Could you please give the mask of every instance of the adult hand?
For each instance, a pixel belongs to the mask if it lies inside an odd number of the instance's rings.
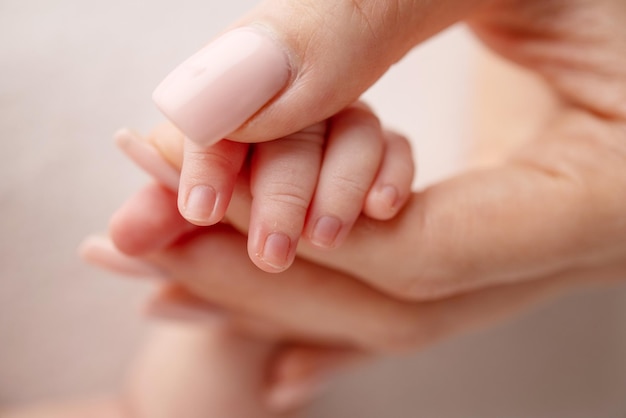
[[[473,15],[470,23],[487,43],[541,75],[560,102],[548,122],[523,148],[494,168],[466,173],[417,193],[397,219],[381,223],[362,218],[344,246],[329,253],[302,246],[300,254],[318,265],[300,261],[287,282],[270,277],[259,283],[258,274],[237,261],[237,255],[226,255],[229,247],[235,252],[237,236],[223,230],[199,237],[152,260],[177,277],[183,277],[190,287],[204,296],[289,325],[319,336],[347,339],[369,347],[410,346],[426,339],[423,333],[443,335],[442,329],[461,327],[475,316],[458,308],[475,309],[478,316],[492,318],[497,310],[480,298],[498,295],[491,301],[506,312],[515,308],[514,300],[524,301],[556,285],[622,279],[626,276],[626,60],[621,51],[626,43],[626,9],[620,1],[499,1],[486,5]],[[246,298],[234,288],[237,280],[225,284],[215,266],[234,272],[234,277],[248,277],[241,288],[264,289],[260,298]],[[371,288],[347,283],[353,276],[403,301],[376,302],[382,295],[370,296]],[[423,305],[409,301],[437,298],[493,286],[494,288]],[[319,300],[335,300],[323,304],[327,316],[313,315]],[[328,285],[316,289],[317,277],[328,277]],[[244,224],[235,212],[232,220],[243,230]],[[456,305],[459,318],[444,313]],[[424,314],[424,305],[433,310],[435,318]],[[297,307],[284,319],[286,305]],[[511,307],[498,305],[499,301],[511,302]],[[216,260],[206,254],[219,254]]]
[[[622,52],[626,44],[626,9],[623,2],[614,0],[592,1],[553,0],[549,1],[523,1],[507,0],[490,2],[475,8],[467,21],[483,41],[505,57],[525,66],[543,78],[551,92],[559,102],[544,126],[522,147],[494,168],[467,173],[432,187],[416,195],[402,217],[384,224],[364,220],[348,245],[336,252],[323,255],[305,248],[301,254],[319,263],[349,272],[380,289],[400,298],[413,300],[438,297],[497,284],[533,280],[574,271],[595,275],[597,270],[610,270],[615,277],[624,277],[623,262],[626,252],[626,57]],[[394,265],[393,276],[388,267]]]
[[[220,37],[182,64],[165,79],[154,93],[154,99],[163,112],[184,132],[187,138],[179,192],[179,209],[187,220],[198,225],[209,225],[217,221],[211,208],[229,193],[215,176],[215,168],[224,165],[224,158],[215,158],[211,145],[226,137],[241,142],[260,142],[283,137],[336,114],[354,101],[394,63],[416,44],[466,15],[486,0],[431,2],[416,2],[408,0],[380,1],[334,1],[293,1],[273,0],[262,3]],[[238,159],[233,155],[226,159],[228,164]]]
[[[486,43],[509,58],[537,71],[548,80],[564,102],[600,117],[623,118],[625,114],[623,73],[624,7],[620,0],[490,0],[419,2],[410,0],[298,1],[272,0],[262,3],[232,27],[228,32],[174,71],[155,92],[155,100],[172,121],[189,137],[181,179],[181,202],[185,202],[193,187],[202,185],[209,177],[206,146],[225,136],[243,142],[264,141],[294,132],[328,117],[352,102],[413,46],[456,21],[466,19]],[[593,127],[590,135],[597,135]]]

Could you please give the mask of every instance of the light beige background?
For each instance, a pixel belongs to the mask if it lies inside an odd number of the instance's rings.
[[[137,306],[149,285],[127,282],[85,266],[75,257],[75,248],[85,234],[103,229],[112,210],[146,179],[113,148],[110,137],[119,126],[128,125],[145,131],[160,118],[150,101],[151,90],[168,71],[255,2],[251,1],[183,0],[172,1],[0,0],[0,331],[0,404],[5,405],[86,394],[111,388],[121,379],[125,366],[149,325],[137,316]],[[489,331],[455,339],[409,358],[384,361],[343,379],[314,408],[310,417],[404,418],[409,417],[626,417],[626,290],[616,289],[573,295]],[[422,185],[454,172],[464,153],[463,141],[469,138],[469,124],[463,115],[469,113],[470,73],[473,45],[463,30],[456,30],[419,49],[389,73],[367,96],[386,122],[411,136],[419,150],[420,181]]]

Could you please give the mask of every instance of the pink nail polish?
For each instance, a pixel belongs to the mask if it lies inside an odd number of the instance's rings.
[[[167,280],[167,276],[161,269],[154,265],[139,259],[128,256],[120,252],[108,238],[97,236],[92,236],[85,239],[79,247],[79,254],[83,259],[91,264],[99,266],[107,270],[135,277],[150,278],[163,280]]]
[[[153,146],[137,137],[138,136],[128,129],[123,129],[114,134],[114,139],[119,148],[133,161],[161,184],[173,191],[177,191],[180,178],[180,173],[171,165],[167,162],[164,158]]]
[[[153,93],[153,99],[162,112],[190,139],[201,145],[210,146],[234,131],[250,118],[282,89],[287,83],[290,71],[288,58],[285,52],[275,40],[258,29],[248,27],[236,29],[226,33],[185,61],[164,79]]]

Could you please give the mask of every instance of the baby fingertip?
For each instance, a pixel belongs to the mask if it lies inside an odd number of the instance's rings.
[[[294,244],[292,239],[284,233],[280,232],[270,232],[264,239],[259,250],[254,252],[254,256],[252,259],[258,267],[267,272],[274,273],[278,273],[284,271],[292,264],[294,256],[293,254]]]
[[[338,246],[338,238],[343,226],[341,220],[334,216],[325,215],[318,218],[313,226],[308,240],[314,245],[321,248],[325,248],[329,249]]]
[[[210,186],[198,184],[191,187],[186,195],[182,194],[179,195],[179,209],[182,216],[191,223],[200,226],[206,226],[218,222],[213,219],[215,214],[217,203],[217,194],[214,188]]]
[[[368,194],[364,207],[364,213],[371,218],[379,220],[388,220],[395,216],[401,208],[403,200],[396,186],[388,184],[373,188]]]

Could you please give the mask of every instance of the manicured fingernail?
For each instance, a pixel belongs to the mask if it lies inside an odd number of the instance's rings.
[[[394,209],[397,207],[399,199],[399,194],[397,188],[390,185],[386,185],[381,188],[379,192],[381,197],[383,201],[389,208]]]
[[[330,248],[333,247],[342,225],[341,221],[335,217],[331,216],[322,216],[317,221],[314,226],[310,240],[315,245],[326,248]]]
[[[114,139],[119,148],[133,161],[161,184],[173,191],[177,191],[180,178],[180,173],[164,159],[162,155],[152,146],[148,143],[142,140],[134,133],[127,129],[123,129],[114,134]]]
[[[322,393],[327,387],[327,380],[312,379],[307,381],[291,382],[282,384],[280,383],[270,390],[267,396],[266,401],[269,408],[275,411],[281,412],[291,410],[301,406],[311,401]]]
[[[216,190],[210,186],[204,185],[196,185],[191,188],[184,203],[181,208],[181,212],[184,218],[197,225],[209,225],[217,200]]]
[[[282,233],[275,232],[268,235],[266,238],[260,257],[266,264],[278,270],[283,270],[287,265],[291,247],[291,239]]]
[[[151,317],[164,320],[190,323],[207,324],[223,324],[227,322],[227,316],[224,310],[210,304],[188,304],[176,301],[170,301],[156,300],[150,302],[145,306],[144,313]]]
[[[153,94],[153,99],[162,112],[188,137],[195,142],[208,147],[237,129],[279,92],[287,83],[290,71],[288,58],[284,51],[274,39],[256,28],[239,28],[226,33],[185,61],[162,81]]]
[[[134,277],[149,278],[165,280],[167,279],[165,272],[153,264],[144,261],[121,253],[115,246],[110,239],[98,236],[92,236],[85,239],[79,247],[79,253],[82,258],[89,263],[117,273]]]

